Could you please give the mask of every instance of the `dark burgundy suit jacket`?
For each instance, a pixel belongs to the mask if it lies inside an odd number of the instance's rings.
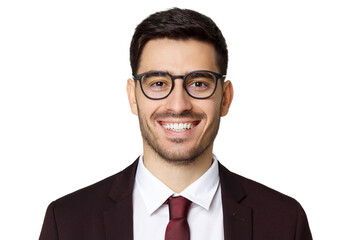
[[[47,210],[39,240],[133,240],[133,217],[132,194],[138,159],[133,164],[119,173],[97,183],[63,197],[51,203]],[[311,240],[312,238],[305,213],[299,203],[291,198],[253,181],[232,173],[219,163],[219,169],[222,197],[224,229],[225,240]]]

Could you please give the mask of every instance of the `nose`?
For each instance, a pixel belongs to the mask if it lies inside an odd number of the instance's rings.
[[[165,100],[166,100],[166,104],[165,105],[166,109],[175,113],[179,114],[192,109],[192,105],[190,101],[190,96],[188,95],[183,87],[183,83],[182,79],[175,79],[174,82],[174,87],[171,93]]]

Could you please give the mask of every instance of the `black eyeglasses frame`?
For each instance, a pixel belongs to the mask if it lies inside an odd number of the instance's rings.
[[[182,78],[183,80],[183,87],[189,96],[195,99],[206,99],[211,97],[215,92],[217,88],[217,85],[218,79],[222,78],[226,78],[226,75],[221,74],[207,70],[195,70],[197,71],[192,71],[188,73],[185,75],[177,75],[173,76],[167,72],[161,71],[150,71],[134,76],[133,77],[134,80],[138,80],[140,84],[140,87],[144,95],[148,98],[152,100],[161,100],[166,98],[170,95],[173,90],[175,83],[174,85],[174,80],[177,79]],[[185,81],[188,76],[198,72],[205,72],[213,74],[215,77],[215,87],[213,92],[207,97],[195,97],[191,95],[188,91],[186,87],[186,83]],[[148,96],[145,92],[142,86],[142,82],[141,80],[143,76],[152,73],[161,73],[167,75],[171,78],[172,82],[172,84],[171,88],[169,92],[166,96],[159,98],[153,98]]]

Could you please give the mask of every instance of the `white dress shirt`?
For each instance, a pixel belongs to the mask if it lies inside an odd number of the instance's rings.
[[[133,214],[134,240],[164,240],[165,232],[169,219],[169,212],[168,205],[163,203],[172,195],[180,195],[192,201],[188,216],[188,221],[190,229],[190,238],[196,240],[220,240],[224,239],[223,218],[221,192],[218,166],[218,162],[214,154],[212,166],[198,179],[179,194],[176,194],[146,169],[143,163],[143,156],[139,157],[139,162],[136,174],[133,195]]]

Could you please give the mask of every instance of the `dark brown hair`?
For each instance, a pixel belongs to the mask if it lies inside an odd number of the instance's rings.
[[[226,42],[220,30],[212,20],[208,17],[195,11],[187,9],[172,8],[168,10],[154,13],[142,21],[136,28],[131,42],[130,51],[130,60],[133,76],[137,75],[139,60],[143,49],[145,45],[149,40],[162,38],[179,39],[193,39],[211,43],[215,48],[217,56],[217,60],[218,66],[221,72],[220,73],[225,75],[227,71],[228,59],[228,52]]]

